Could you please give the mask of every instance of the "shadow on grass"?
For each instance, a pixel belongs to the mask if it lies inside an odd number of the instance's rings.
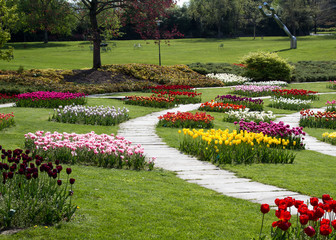
[[[56,42],[53,42],[45,44],[43,43],[7,43],[6,46],[10,46],[14,48],[15,49],[24,49],[28,50],[39,49],[51,48],[60,47],[70,47],[71,45],[63,43],[58,43],[60,42],[54,43]]]
[[[283,52],[293,50],[290,48],[286,49],[284,49],[273,51],[273,53]]]

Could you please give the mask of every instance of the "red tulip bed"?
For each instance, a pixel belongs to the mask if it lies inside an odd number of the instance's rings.
[[[65,92],[67,93],[59,92],[48,92],[41,91],[37,92],[25,93],[17,95],[17,99],[16,106],[19,107],[45,108],[56,108],[60,106],[75,104],[78,105],[82,105],[86,104],[87,100],[86,98],[86,94],[82,93],[73,93]]]
[[[241,105],[228,103],[218,102],[212,100],[209,102],[202,103],[200,107],[199,106],[199,110],[204,111],[221,112],[227,112],[230,110],[235,110],[244,109],[247,107],[243,105]]]
[[[0,104],[8,103],[11,102],[15,102],[16,96],[17,95],[12,95],[4,94],[0,93]]]
[[[304,100],[315,100],[319,99],[318,93],[317,91],[313,91],[301,89],[275,89],[277,90],[272,90],[272,93],[277,97],[296,98]]]
[[[336,113],[335,111],[331,112],[330,111],[322,112],[318,111],[317,113],[309,109],[305,110],[300,111],[300,121],[299,123],[301,127],[321,128],[336,129]]]
[[[322,195],[322,199],[321,203],[317,197],[311,197],[309,203],[289,197],[282,199],[275,199],[275,203],[277,207],[275,214],[277,218],[272,224],[271,235],[271,239],[275,240],[290,239],[336,239],[336,200],[333,200],[328,194]],[[259,235],[259,239],[265,239],[266,236],[262,236],[263,223],[265,215],[270,211],[269,204],[262,204],[260,209],[263,215],[262,220],[261,230]],[[293,220],[290,210],[291,207],[296,207],[298,214]],[[311,207],[307,206],[310,202]]]
[[[205,113],[199,113],[197,112],[194,114],[187,112],[179,112],[175,113],[171,112],[169,112],[163,116],[159,116],[159,121],[158,126],[162,127],[166,127],[187,128],[212,128],[214,125],[212,121],[214,120],[214,117]]]
[[[13,112],[8,114],[0,113],[0,130],[4,129],[5,128],[9,127],[15,124],[14,120],[14,116]]]
[[[144,151],[141,145],[133,146],[132,147],[131,142],[120,136],[109,135],[105,134],[98,135],[93,132],[85,134],[48,132],[38,131],[35,134],[31,133],[25,134],[25,144],[27,148],[33,151],[34,153],[52,160],[59,160],[63,163],[69,163],[73,164],[78,163],[82,163],[111,168],[123,168],[139,170],[148,168],[149,170],[153,169],[154,163],[152,159],[147,162],[145,156],[143,155]]]
[[[73,186],[75,179],[69,177],[72,171],[69,167],[65,171],[59,161],[51,162],[47,162],[41,157],[37,155],[31,156],[29,150],[24,151],[20,149],[10,150],[5,150],[0,146],[1,153],[0,172],[1,183],[0,186],[1,197],[0,206],[0,230],[11,228],[20,228],[32,226],[37,224],[44,225],[51,225],[65,219],[69,221],[75,212],[77,208],[71,201],[73,193]]]
[[[171,86],[166,86],[148,87],[144,90],[151,90],[153,94],[149,97],[133,96],[127,96],[125,100],[126,104],[138,105],[151,107],[170,108],[178,104],[184,104],[197,103],[201,102],[201,93],[198,93],[191,88],[193,87],[181,85],[173,85]]]

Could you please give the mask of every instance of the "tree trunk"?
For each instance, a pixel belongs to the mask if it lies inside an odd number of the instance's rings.
[[[256,24],[254,21],[253,26],[253,40],[255,40],[256,36]]]
[[[98,26],[97,17],[97,2],[93,1],[91,4],[90,13],[89,12],[90,17],[90,21],[92,30],[93,52],[93,69],[96,69],[101,68],[101,61],[100,48],[101,40]]]
[[[44,43],[47,44],[48,42],[48,32],[46,27],[44,30]]]

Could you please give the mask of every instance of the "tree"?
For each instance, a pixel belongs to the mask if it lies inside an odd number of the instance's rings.
[[[20,17],[21,22],[19,23],[24,31],[30,31],[34,32],[40,30],[44,32],[44,43],[48,43],[48,33],[70,34],[75,25],[76,20],[74,16],[75,12],[72,12],[72,8],[70,7],[70,3],[65,0],[18,0],[18,10]]]
[[[6,42],[10,40],[10,30],[11,25],[13,25],[18,18],[16,14],[15,13],[16,9],[16,5],[9,6],[9,1],[4,0],[0,0],[0,59],[10,61],[12,58],[13,52],[13,48],[10,48],[6,50],[2,49]]]
[[[158,33],[157,20],[166,16],[166,9],[170,8],[174,4],[174,0],[77,0],[77,3],[81,3],[84,8],[81,10],[85,10],[89,16],[91,29],[91,35],[93,43],[93,68],[97,69],[101,67],[101,62],[100,49],[102,28],[99,25],[98,16],[108,10],[113,9],[118,13],[123,23],[129,22],[134,25],[137,33],[139,33],[142,38],[154,38],[158,37]]]
[[[244,15],[247,21],[253,24],[253,38],[255,41],[256,33],[256,29],[257,25],[263,18],[258,8],[262,3],[262,1],[258,0],[247,0],[244,5]]]

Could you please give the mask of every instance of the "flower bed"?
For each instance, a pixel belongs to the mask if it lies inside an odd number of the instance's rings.
[[[78,123],[96,125],[101,125],[108,126],[117,124],[125,121],[129,119],[129,115],[128,114],[129,110],[125,108],[121,109],[120,108],[116,109],[114,106],[110,107],[99,106],[91,107],[87,107],[79,105],[69,105],[62,107],[61,105],[59,108],[55,109],[53,114],[50,120],[58,122],[69,123]]]
[[[318,93],[317,91],[313,91],[301,89],[275,89],[277,90],[272,90],[273,94],[278,97],[295,98],[301,99],[304,100],[314,100],[319,99],[319,96],[316,94]]]
[[[272,121],[269,122],[271,123],[263,122],[259,122],[259,124],[255,122],[251,121],[252,122],[247,122],[243,120],[234,123],[239,125],[238,131],[242,130],[243,131],[258,133],[262,133],[265,135],[284,139],[289,140],[289,142],[288,147],[292,149],[304,149],[304,146],[302,142],[303,141],[303,137],[306,133],[301,130],[304,128],[300,127],[296,127],[290,128],[290,126],[286,125],[282,122],[276,123]]]
[[[166,91],[159,91],[155,90],[153,91],[157,96],[158,97],[164,97],[170,99],[174,99],[174,102],[177,104],[184,104],[197,103],[201,102],[201,94],[203,93],[199,93],[192,91],[170,91],[172,90]]]
[[[158,126],[166,127],[187,128],[185,127],[192,128],[211,128],[214,126],[212,121],[215,119],[210,115],[206,115],[206,113],[199,113],[197,112],[194,114],[187,112],[179,112],[175,113],[173,112],[169,112],[163,116],[159,116],[159,121]]]
[[[125,104],[136,105],[138,105],[148,107],[166,108],[170,108],[175,106],[175,100],[174,98],[158,97],[153,94],[153,95],[149,97],[139,96],[126,96],[125,100]]]
[[[235,129],[232,133],[228,129],[224,130],[217,129],[219,130],[212,129],[205,132],[203,129],[197,130],[183,129],[184,138],[180,143],[180,150],[189,154],[191,154],[205,161],[209,161],[218,164],[240,164],[263,163],[294,163],[295,155],[287,150],[289,142],[289,140],[267,136],[262,133],[255,133],[244,131],[237,132]]]
[[[98,135],[93,132],[85,134],[67,133],[62,134],[57,132],[52,133],[48,132],[38,131],[35,134],[31,133],[25,134],[25,143],[27,148],[32,150],[36,154],[46,157],[52,160],[60,160],[61,162],[74,164],[75,163],[82,163],[95,165],[112,168],[121,168],[125,167],[129,169],[133,169],[138,170],[147,168],[152,169],[154,164],[152,159],[147,163],[141,145],[133,146],[132,147],[131,142],[120,136],[109,135],[105,134]]]
[[[244,83],[250,81],[250,79],[248,78],[233,74],[225,73],[215,73],[217,74],[211,73],[212,74],[208,74],[205,76],[213,79],[217,79],[221,81],[227,86],[235,85]]]
[[[331,112],[321,112],[319,111],[315,114],[313,110],[307,109],[308,110],[304,110],[300,111],[300,123],[299,121],[300,126],[304,127],[319,128],[323,128],[336,129],[336,113],[335,111]]]
[[[87,101],[88,100],[84,97],[87,96],[83,93],[73,93],[65,92],[67,93],[59,92],[47,92],[41,91],[37,92],[25,93],[17,95],[17,99],[16,106],[19,107],[23,107],[46,108],[56,108],[61,105],[69,105],[73,104],[80,105],[84,105]]]
[[[235,110],[244,109],[247,107],[243,105],[239,105],[228,103],[217,102],[213,100],[212,100],[209,102],[202,103],[200,107],[199,106],[199,110],[204,111],[221,112],[226,112],[230,110]]]
[[[326,132],[322,134],[323,141],[329,143],[333,144],[331,145],[336,145],[336,132],[328,133],[330,132]]]
[[[223,120],[223,121],[228,122],[237,122],[243,119],[246,121],[252,121],[259,122],[261,121],[266,122],[270,122],[270,121],[275,119],[276,118],[273,114],[273,112],[269,111],[265,112],[265,111],[260,112],[256,111],[252,111],[250,112],[248,108],[244,109],[245,110],[239,109],[238,111],[234,111],[230,110],[231,111],[227,112]]]
[[[277,86],[265,85],[240,85],[233,87],[230,89],[234,91],[232,93],[250,97],[266,96],[271,95],[273,90],[277,90],[281,88],[282,87]]]
[[[332,112],[332,111],[336,111],[336,100],[331,100],[333,101],[327,101],[326,106],[327,104],[327,111]]]
[[[14,114],[12,113],[7,114],[1,113],[0,114],[0,130],[4,129],[5,128],[9,127],[15,124],[14,119]]]
[[[332,81],[329,81],[328,85],[327,86],[327,87],[332,89],[336,89],[336,80]]]
[[[307,109],[311,107],[312,100],[305,100],[294,98],[277,97],[273,97],[270,101],[270,102],[269,106],[274,108],[292,110],[298,110]]]
[[[146,92],[161,91],[180,91],[180,90],[184,91],[188,91],[193,92],[194,90],[194,88],[188,85],[160,85],[156,86],[147,86],[142,89]]]
[[[11,102],[15,102],[16,96],[17,95],[12,95],[4,94],[0,93],[0,104],[8,103]]]
[[[289,197],[282,199],[275,199],[275,203],[278,208],[275,213],[277,220],[272,223],[271,238],[275,240],[288,239],[335,239],[336,235],[336,228],[335,211],[336,201],[331,198],[329,194],[324,194],[321,201],[316,197],[311,197],[309,203]],[[269,204],[262,204],[260,209],[263,215],[261,230],[259,235],[259,239],[265,239],[266,236],[261,236],[262,234],[263,223],[265,214],[269,212]],[[293,221],[292,219],[290,208],[294,206],[298,210],[298,214]],[[310,203],[311,207],[308,207]]]
[[[224,103],[228,103],[242,105],[246,106],[248,108],[253,111],[262,111],[263,109],[263,100],[261,99],[254,99],[245,97],[241,97],[234,95],[225,95],[219,96],[219,95],[214,99]]]
[[[71,200],[73,193],[73,185],[76,179],[70,178],[71,171],[70,167],[66,169],[67,176],[65,178],[61,173],[63,169],[61,165],[56,160],[55,166],[52,162],[47,163],[43,163],[43,158],[37,155],[33,157],[29,156],[29,150],[24,151],[19,149],[5,151],[0,145],[1,154],[0,171],[2,179],[0,186],[1,197],[0,206],[0,226],[1,230],[10,228],[27,227],[38,224],[43,225],[49,225],[54,224],[64,219],[69,221],[73,215],[77,207],[72,204]]]
[[[273,86],[285,87],[289,84],[287,82],[283,81],[261,81],[259,82],[245,82],[244,85],[249,85],[260,86],[264,85]]]

